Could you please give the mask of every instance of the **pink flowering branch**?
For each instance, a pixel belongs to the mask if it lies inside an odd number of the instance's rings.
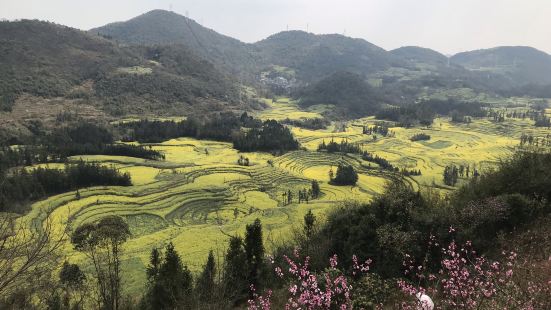
[[[306,257],[303,262],[299,262],[300,256],[299,252],[296,248],[293,253],[293,257],[283,256],[286,264],[285,267],[276,266],[274,269],[275,273],[278,277],[287,281],[287,301],[284,309],[332,309],[336,308],[341,310],[352,309],[352,302],[351,297],[352,287],[349,283],[348,278],[337,268],[338,264],[338,258],[334,254],[329,260],[329,266],[325,271],[320,274],[316,274],[310,271],[309,257]],[[255,310],[260,309],[265,310],[270,309],[269,298],[271,294],[267,296],[258,296],[253,292],[254,299],[249,301],[249,310]],[[352,275],[356,276],[361,273],[366,273],[370,270],[371,259],[360,264],[356,256],[353,256]]]

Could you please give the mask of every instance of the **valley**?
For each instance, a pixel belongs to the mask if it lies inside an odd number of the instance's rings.
[[[266,153],[240,153],[229,143],[188,138],[178,138],[159,143],[143,144],[165,154],[166,159],[162,161],[116,156],[94,155],[73,156],[70,161],[82,160],[99,163],[130,174],[133,183],[132,187],[93,187],[79,191],[79,197],[72,191],[34,203],[30,212],[19,220],[36,225],[48,218],[61,227],[77,227],[87,222],[94,222],[107,215],[121,215],[129,224],[132,237],[125,245],[124,264],[124,276],[129,292],[137,292],[142,289],[147,262],[151,248],[161,248],[172,242],[191,270],[198,273],[209,250],[223,254],[229,237],[242,234],[246,226],[259,217],[265,226],[265,241],[268,248],[276,246],[291,235],[309,209],[322,219],[346,201],[368,202],[376,195],[382,193],[387,182],[399,178],[417,190],[435,187],[441,189],[443,195],[455,189],[442,183],[442,174],[446,165],[468,165],[481,170],[491,169],[498,161],[512,154],[519,144],[521,134],[546,135],[547,129],[535,130],[530,120],[507,120],[507,124],[497,124],[485,119],[477,119],[469,124],[452,123],[446,118],[437,118],[431,128],[390,128],[394,136],[376,138],[362,133],[363,126],[372,126],[379,122],[371,116],[346,122],[345,131],[337,130],[335,122],[323,131],[292,127],[292,132],[304,149],[277,156]],[[317,152],[318,144],[332,140],[339,143],[343,140],[361,145],[362,149],[386,159],[395,167],[422,171],[420,176],[406,176],[380,169],[377,164],[364,161],[360,155]],[[274,101],[266,100],[269,108],[257,114],[260,119],[309,118],[322,117],[318,112],[329,107],[321,105],[304,111],[287,98],[279,98]],[[338,163],[351,164],[360,175],[356,186],[337,186],[329,184],[329,170],[335,170]],[[283,192],[309,189],[313,180],[319,181],[322,195],[318,198],[299,203],[296,197],[290,205],[284,201]],[[65,257],[85,265],[84,257],[67,242],[64,247]],[[430,141],[410,141],[411,136],[422,132],[431,136]],[[240,166],[237,162],[240,156],[248,158],[251,166]],[[54,169],[57,164],[40,164]]]
[[[381,35],[356,37],[322,31],[299,16],[307,31],[277,27],[271,17],[253,23],[245,16],[230,15],[231,2],[217,2],[207,24],[171,10],[134,8],[124,5],[124,14],[104,16],[88,27],[60,24],[61,19],[4,19],[0,20],[0,310],[263,309],[547,310],[551,305],[551,54],[529,46],[495,46],[510,40],[495,40],[477,35],[448,38],[450,15],[430,29],[423,29],[430,16],[407,13],[417,28],[391,32],[409,23],[394,23],[400,10],[364,11],[357,25]],[[323,1],[312,4],[275,4],[263,12],[250,5],[239,11],[255,17],[324,7]],[[233,22],[218,32],[207,27],[228,18]],[[441,46],[448,40],[448,51],[395,43]],[[429,8],[444,18],[448,4]],[[484,24],[495,19],[490,14],[481,14]],[[256,31],[254,42],[240,35]],[[427,42],[430,32],[444,31]],[[474,43],[488,48],[471,51]],[[115,6],[101,11],[116,14]],[[377,19],[363,18],[377,11]]]

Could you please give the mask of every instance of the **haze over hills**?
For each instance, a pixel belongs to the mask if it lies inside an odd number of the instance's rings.
[[[255,44],[268,63],[279,65],[296,69],[300,78],[308,81],[317,80],[338,71],[348,71],[364,75],[387,69],[393,65],[399,65],[401,61],[381,48],[362,39],[355,39],[336,34],[322,35],[317,35],[300,31],[286,31],[271,36]]]
[[[413,46],[405,46],[390,51],[390,53],[398,57],[414,62],[419,62],[436,65],[447,65],[448,61],[448,57],[438,52],[431,49],[421,47]]]
[[[185,115],[206,107],[204,103],[215,104],[214,110],[250,108],[238,90],[238,82],[260,87],[260,76],[267,71],[274,77],[282,76],[292,81],[286,87],[298,88],[329,79],[350,77],[336,72],[351,72],[366,80],[372,80],[387,96],[391,104],[400,105],[411,103],[428,90],[435,92],[456,88],[469,88],[477,92],[499,93],[512,88],[518,96],[528,93],[545,94],[545,85],[551,83],[551,56],[535,49],[526,47],[504,47],[463,53],[453,56],[449,65],[447,57],[433,50],[412,46],[387,51],[363,39],[355,39],[336,34],[318,35],[301,31],[289,31],[278,33],[256,43],[248,44],[220,34],[176,13],[155,9],[125,22],[116,22],[86,32],[45,22],[27,21],[2,23],[0,59],[2,97],[0,102],[4,110],[9,110],[22,94],[47,97],[83,98],[111,114],[127,114],[131,112],[148,111],[161,114],[170,111]],[[522,87],[527,84],[541,84],[542,86]]]
[[[435,65],[447,65],[447,57],[433,50],[412,46],[387,51],[362,39],[355,39],[336,34],[318,35],[301,31],[283,31],[251,45],[221,34],[202,26],[191,19],[172,12],[161,10],[154,10],[124,22],[118,22],[89,30],[124,43],[152,45],[165,44],[184,44],[197,54],[231,72],[249,77],[254,76],[267,67],[275,65],[291,68],[296,71],[298,79],[308,82],[317,80],[341,70],[367,75],[394,67],[409,67],[413,61]],[[529,83],[549,83],[551,76],[545,73],[551,61],[551,56],[534,49],[529,50],[503,47],[496,50],[499,57],[500,70],[492,70],[495,74],[504,77],[517,86]],[[492,63],[485,52],[476,51],[458,54],[452,58],[452,64],[464,66],[470,70],[479,71],[480,67],[490,67]],[[517,58],[516,70],[502,70],[506,64],[514,63]]]
[[[506,76],[519,84],[528,83],[533,83],[546,84],[551,83],[551,56],[546,53],[531,47],[519,46],[504,46],[493,48],[461,53],[455,55],[451,57],[451,61],[472,70],[478,70],[494,74],[498,74]]]

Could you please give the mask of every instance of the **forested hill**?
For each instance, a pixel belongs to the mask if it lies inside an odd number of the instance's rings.
[[[513,81],[518,84],[536,83],[543,84],[547,84],[551,83],[551,55],[530,47],[520,46],[504,46],[495,48],[472,51],[456,54],[451,59],[452,62],[463,66],[469,69],[482,71],[494,75],[504,75]]]
[[[461,53],[451,58],[450,68],[447,57],[435,51],[421,47],[409,46],[387,51],[363,39],[357,39],[335,34],[319,35],[298,30],[280,32],[253,44],[245,43],[207,28],[188,18],[173,12],[161,10],[154,10],[123,22],[112,23],[89,31],[128,45],[162,45],[181,44],[187,47],[195,54],[215,64],[218,68],[251,82],[268,68],[275,66],[287,68],[293,73],[298,82],[309,83],[318,81],[338,71],[346,71],[366,76],[371,76],[394,70],[419,71],[419,65],[427,64],[434,67],[422,67],[437,75],[444,75],[447,80],[460,80],[479,85],[483,79],[488,80],[488,72],[493,79],[485,82],[487,89],[501,91],[505,82],[505,88],[522,86],[530,83],[547,84],[551,83],[551,56],[531,48],[523,47],[502,47],[493,49]],[[468,74],[465,69],[472,70]]]
[[[333,104],[342,112],[346,115],[360,116],[369,115],[373,115],[380,107],[384,100],[380,92],[370,86],[361,75],[344,71],[340,71],[329,76],[298,91],[294,96],[299,99],[302,106],[308,106],[321,103],[326,104]]]
[[[109,112],[121,113],[147,111],[161,112],[169,110],[184,113],[199,107],[196,103],[221,102],[229,106],[238,106],[238,88],[235,81],[215,68],[212,64],[196,55],[184,46],[146,47],[120,47],[113,41],[80,30],[45,22],[25,20],[16,22],[0,22],[0,91],[3,111],[9,111],[20,96],[24,94],[46,98],[56,97],[85,100]]]
[[[206,59],[229,70],[234,73],[253,71],[259,60],[254,54],[251,46],[233,38],[218,33],[199,24],[193,20],[173,12],[161,10],[154,10],[123,22],[117,22],[89,30],[90,33],[99,34],[117,41],[134,45],[154,45],[183,44]]]
[[[383,70],[402,63],[401,59],[390,54],[383,49],[362,39],[355,39],[336,34],[318,35],[301,31],[285,31],[271,36],[254,44],[265,58],[268,63],[292,68],[297,70],[299,78],[307,81],[316,80],[339,71],[348,71],[363,75]]]

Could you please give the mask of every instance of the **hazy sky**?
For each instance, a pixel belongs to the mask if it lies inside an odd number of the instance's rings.
[[[247,42],[254,42],[287,28],[305,30],[316,33],[345,33],[349,36],[363,38],[386,49],[391,49],[407,45],[415,45],[432,48],[446,54],[501,45],[528,45],[551,53],[551,0],[332,0],[165,0],[0,0],[0,18],[14,19],[23,18],[34,18],[51,21],[82,29],[90,29],[110,22],[126,20],[153,9],[170,9],[183,15],[189,12],[189,16],[202,24],[219,32]]]

